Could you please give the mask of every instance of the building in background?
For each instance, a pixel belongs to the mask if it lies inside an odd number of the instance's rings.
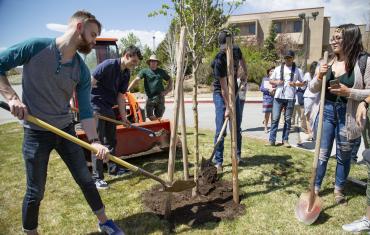
[[[329,40],[333,32],[336,27],[330,25],[330,17],[324,15],[324,7],[319,7],[315,8],[311,8],[266,12],[236,15],[232,15],[229,19],[228,23],[240,29],[239,38],[243,44],[263,46],[264,41],[269,35],[271,25],[274,24],[277,35],[277,40],[281,47],[287,47],[296,51],[298,57],[298,62],[303,66],[305,56],[304,52],[307,51],[307,64],[322,57],[324,50],[330,50]],[[365,48],[369,53],[370,45],[370,32],[366,30],[366,25],[359,25],[363,36],[363,43]]]

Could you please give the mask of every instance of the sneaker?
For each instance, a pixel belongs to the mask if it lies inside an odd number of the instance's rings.
[[[351,232],[359,232],[370,231],[370,221],[364,215],[364,217],[358,220],[353,221],[352,223],[343,225],[342,228],[344,231]]]
[[[110,172],[109,175],[114,176],[127,176],[132,174],[133,173],[129,170],[124,168],[120,168],[115,172]]]
[[[245,159],[244,161],[240,156],[237,156],[237,161],[238,165],[243,164],[245,163]]]
[[[338,204],[342,204],[346,205],[347,203],[346,197],[345,196],[342,191],[336,191],[335,189],[334,194],[334,199],[336,203],[336,204],[340,205]]]
[[[95,181],[95,184],[97,189],[101,189],[105,190],[103,189],[108,189],[109,187],[109,186],[104,180],[98,179]]]
[[[264,145],[266,146],[275,146],[276,145],[275,142],[270,142],[266,144]]]
[[[217,170],[217,174],[219,174],[223,173],[223,168],[222,164],[219,163],[215,165]]]
[[[288,141],[283,141],[283,146],[287,148],[291,148],[291,146]]]
[[[112,220],[108,220],[103,224],[99,223],[98,226],[99,231],[109,235],[124,235],[124,233]]]

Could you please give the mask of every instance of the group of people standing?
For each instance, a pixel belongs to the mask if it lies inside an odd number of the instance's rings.
[[[315,193],[319,194],[326,171],[328,161],[335,141],[336,152],[335,157],[337,162],[333,195],[336,204],[346,204],[345,189],[345,183],[350,171],[351,159],[356,159],[358,149],[361,142],[361,134],[364,129],[365,148],[369,149],[370,131],[369,119],[367,110],[370,102],[370,60],[363,48],[361,33],[359,27],[353,24],[345,24],[338,27],[330,40],[332,51],[332,57],[329,62],[321,61],[314,61],[304,76],[300,68],[294,62],[295,53],[290,50],[285,53],[283,63],[276,67],[269,68],[261,84],[260,89],[263,93],[264,130],[268,134],[268,122],[272,112],[271,127],[267,146],[276,146],[276,138],[280,117],[284,115],[284,123],[282,137],[282,145],[290,149],[289,136],[293,112],[297,109],[310,140],[314,138],[317,132],[318,124],[318,113],[320,105],[324,105],[322,134],[318,164],[315,182]],[[219,35],[220,52],[216,56],[212,64],[214,80],[213,84],[214,88],[213,98],[216,112],[216,128],[215,143],[224,121],[229,114],[230,105],[228,101],[226,51],[224,38],[232,33],[223,31]],[[370,230],[370,179],[367,191],[368,204],[366,216],[349,224],[343,225],[343,230],[355,232]],[[241,73],[242,83],[246,78],[246,66],[240,48],[234,44],[233,48],[235,81],[237,85],[237,78]],[[240,101],[236,95],[237,145],[237,158],[241,162],[241,140],[240,125],[242,116],[240,112]],[[218,170],[222,172],[223,154],[223,143],[217,147],[215,163]],[[322,104],[320,100],[323,75],[327,77],[325,98]],[[364,158],[370,175],[370,151],[365,152]],[[239,88],[235,87],[236,94]],[[300,112],[301,107],[305,112]]]

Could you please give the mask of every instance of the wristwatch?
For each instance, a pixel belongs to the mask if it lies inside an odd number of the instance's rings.
[[[360,102],[365,104],[365,108],[368,109],[369,107],[369,103],[366,102],[366,100],[363,100]]]

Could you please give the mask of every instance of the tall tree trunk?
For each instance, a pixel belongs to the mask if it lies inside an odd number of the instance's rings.
[[[196,183],[198,179],[199,169],[199,141],[198,136],[199,138],[198,129],[198,112],[197,91],[197,87],[196,66],[193,60],[192,67],[193,88],[193,108],[192,106],[194,121],[194,137],[195,141],[194,146],[194,180]],[[195,185],[197,186],[193,188],[192,195],[194,196],[198,194],[198,185]]]

